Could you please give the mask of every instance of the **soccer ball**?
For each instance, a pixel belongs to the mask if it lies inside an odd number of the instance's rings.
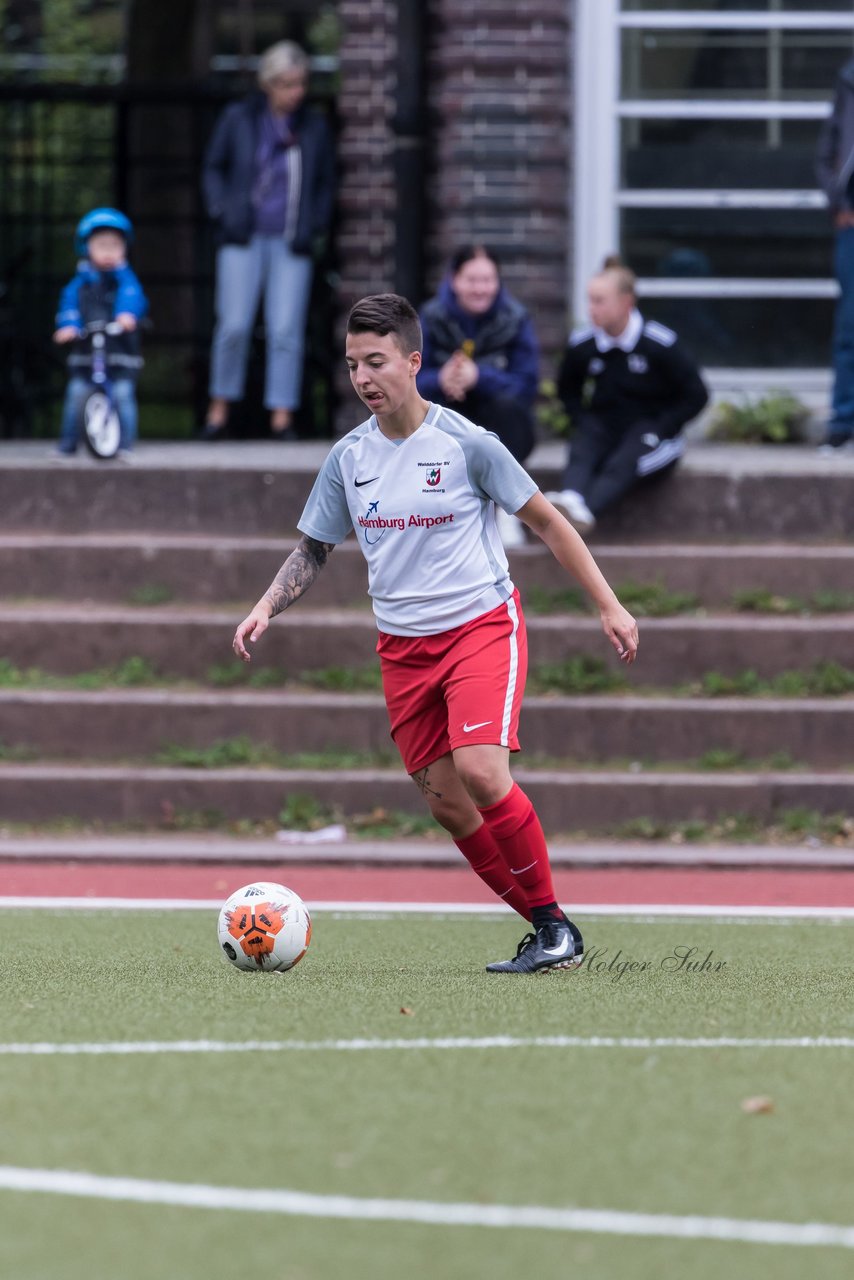
[[[218,921],[218,938],[221,949],[231,963],[243,970],[283,972],[292,968],[304,957],[310,942],[312,929],[309,913],[299,895],[281,884],[260,882],[245,886],[231,895],[220,910]]]

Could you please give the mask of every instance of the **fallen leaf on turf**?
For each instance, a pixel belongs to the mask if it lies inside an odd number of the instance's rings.
[[[404,1006],[400,1008],[400,1013],[403,1015],[407,1015],[414,1016],[414,1012],[412,1008]]]
[[[762,1114],[773,1113],[776,1108],[772,1098],[764,1096],[747,1097],[741,1101],[741,1107],[742,1111],[748,1114]]]

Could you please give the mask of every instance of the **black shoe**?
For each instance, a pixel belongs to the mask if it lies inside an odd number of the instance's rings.
[[[527,934],[518,945],[516,957],[512,960],[487,964],[486,971],[496,973],[532,973],[555,969],[570,969],[578,967],[583,962],[583,942],[580,930],[565,917],[561,920],[551,921],[533,933]]]
[[[848,436],[831,435],[827,437],[818,449],[819,454],[823,456],[833,456],[850,452],[852,447],[852,438]]]
[[[209,442],[219,441],[225,439],[227,432],[227,426],[224,424],[218,424],[206,423],[196,432],[196,439],[200,441]]]

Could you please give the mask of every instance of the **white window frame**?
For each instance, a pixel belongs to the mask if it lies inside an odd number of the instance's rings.
[[[619,188],[620,127],[626,119],[823,120],[830,112],[833,85],[827,86],[827,100],[774,101],[694,99],[620,100],[620,37],[623,29],[692,30],[845,30],[854,15],[827,10],[714,12],[695,10],[620,12],[620,0],[576,0],[574,40],[575,93],[574,108],[574,218],[571,250],[574,267],[573,319],[580,322],[586,314],[586,282],[607,254],[619,250],[619,212],[624,208],[816,209],[826,206],[825,196],[819,189],[758,191],[721,189],[631,190]],[[647,297],[770,298],[834,298],[839,292],[834,279],[643,279],[638,287]],[[744,370],[747,382],[762,372]]]

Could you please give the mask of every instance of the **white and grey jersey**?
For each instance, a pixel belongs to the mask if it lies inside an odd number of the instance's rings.
[[[450,409],[432,404],[422,425],[409,437],[396,443],[383,434],[373,416],[334,444],[319,473],[298,524],[299,531],[319,541],[337,545],[353,528],[369,566],[369,590],[379,630],[396,635],[428,635],[447,631],[477,617],[510,598],[513,591],[507,559],[495,526],[494,502],[510,513],[518,511],[538,491],[535,482],[494,435]]]

